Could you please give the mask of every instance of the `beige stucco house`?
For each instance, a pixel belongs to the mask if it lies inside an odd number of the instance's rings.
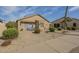
[[[18,30],[21,31],[21,30],[25,31],[29,31],[32,30],[32,32],[35,28],[35,21],[39,21],[39,27],[41,31],[44,31],[49,29],[49,21],[44,18],[43,16],[36,14],[37,15],[27,16],[21,19],[16,21],[18,26]]]
[[[66,22],[68,27],[75,27],[79,28],[79,19],[78,19],[67,17],[68,20],[72,20],[70,21],[68,21]],[[62,25],[65,25],[61,22],[64,20],[64,17],[61,18],[51,22],[52,26],[55,27],[56,27],[57,24],[57,27],[62,27]]]

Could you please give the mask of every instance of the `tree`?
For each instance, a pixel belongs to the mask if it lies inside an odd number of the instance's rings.
[[[63,21],[65,25],[65,28],[63,29],[66,29],[67,25],[66,21],[67,23],[67,15],[68,11],[68,7],[67,5],[65,12],[64,21]]]
[[[67,27],[67,22],[71,22],[73,20],[71,18],[67,17],[66,18],[65,17],[63,21],[61,21],[61,23],[63,28],[66,29],[67,29],[68,25]]]
[[[68,7],[67,5],[65,11],[64,20],[61,22],[64,23],[64,26],[63,26],[65,30],[68,26],[66,25],[68,24],[66,23],[71,21],[71,19],[67,17],[68,11]]]
[[[10,22],[6,23],[6,27],[9,28],[17,28],[17,26],[16,22],[8,21]]]

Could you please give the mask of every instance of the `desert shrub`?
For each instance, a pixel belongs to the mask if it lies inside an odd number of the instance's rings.
[[[17,26],[16,22],[11,22],[11,21],[7,23],[6,22],[6,27],[9,28],[17,28]]]
[[[49,28],[50,33],[51,32],[55,32],[55,29],[53,28]]]
[[[40,29],[35,29],[34,33],[40,33]]]
[[[23,31],[23,29],[20,29],[20,31]]]
[[[67,30],[71,30],[72,28],[71,27],[67,27]]]
[[[9,28],[3,31],[3,38],[6,39],[12,39],[17,37],[18,35],[18,31],[14,28]]]
[[[60,31],[61,29],[62,28],[58,28],[56,29]]]
[[[72,30],[76,30],[76,27],[72,27]]]
[[[79,27],[75,28],[78,30],[79,30]]]

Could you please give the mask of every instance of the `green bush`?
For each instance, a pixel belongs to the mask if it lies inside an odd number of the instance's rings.
[[[20,29],[20,31],[23,31],[23,29]]]
[[[55,29],[53,28],[49,28],[50,33],[51,32],[55,32]]]
[[[11,22],[11,21],[7,23],[6,22],[6,27],[9,28],[17,28],[17,26],[16,22]]]
[[[72,28],[71,27],[67,27],[67,30],[71,30]]]
[[[17,37],[18,35],[18,31],[14,28],[9,28],[4,31],[3,32],[3,38],[8,39],[12,39]]]
[[[72,30],[76,30],[76,27],[72,27]]]
[[[77,30],[79,30],[79,27],[77,27]]]
[[[34,33],[40,33],[40,29],[35,29]]]
[[[62,28],[58,28],[56,29],[60,31],[61,29]]]

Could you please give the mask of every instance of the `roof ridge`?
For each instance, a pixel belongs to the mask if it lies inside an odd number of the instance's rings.
[[[18,20],[17,21],[28,18],[35,16],[39,16],[48,22],[49,22],[49,21],[39,14],[35,14],[28,16],[24,16],[24,17]]]
[[[51,23],[56,21],[59,20],[63,19],[64,17],[62,17],[58,19],[51,22]],[[70,17],[65,17],[67,18],[73,19],[74,20],[78,20],[79,21],[78,19]]]

